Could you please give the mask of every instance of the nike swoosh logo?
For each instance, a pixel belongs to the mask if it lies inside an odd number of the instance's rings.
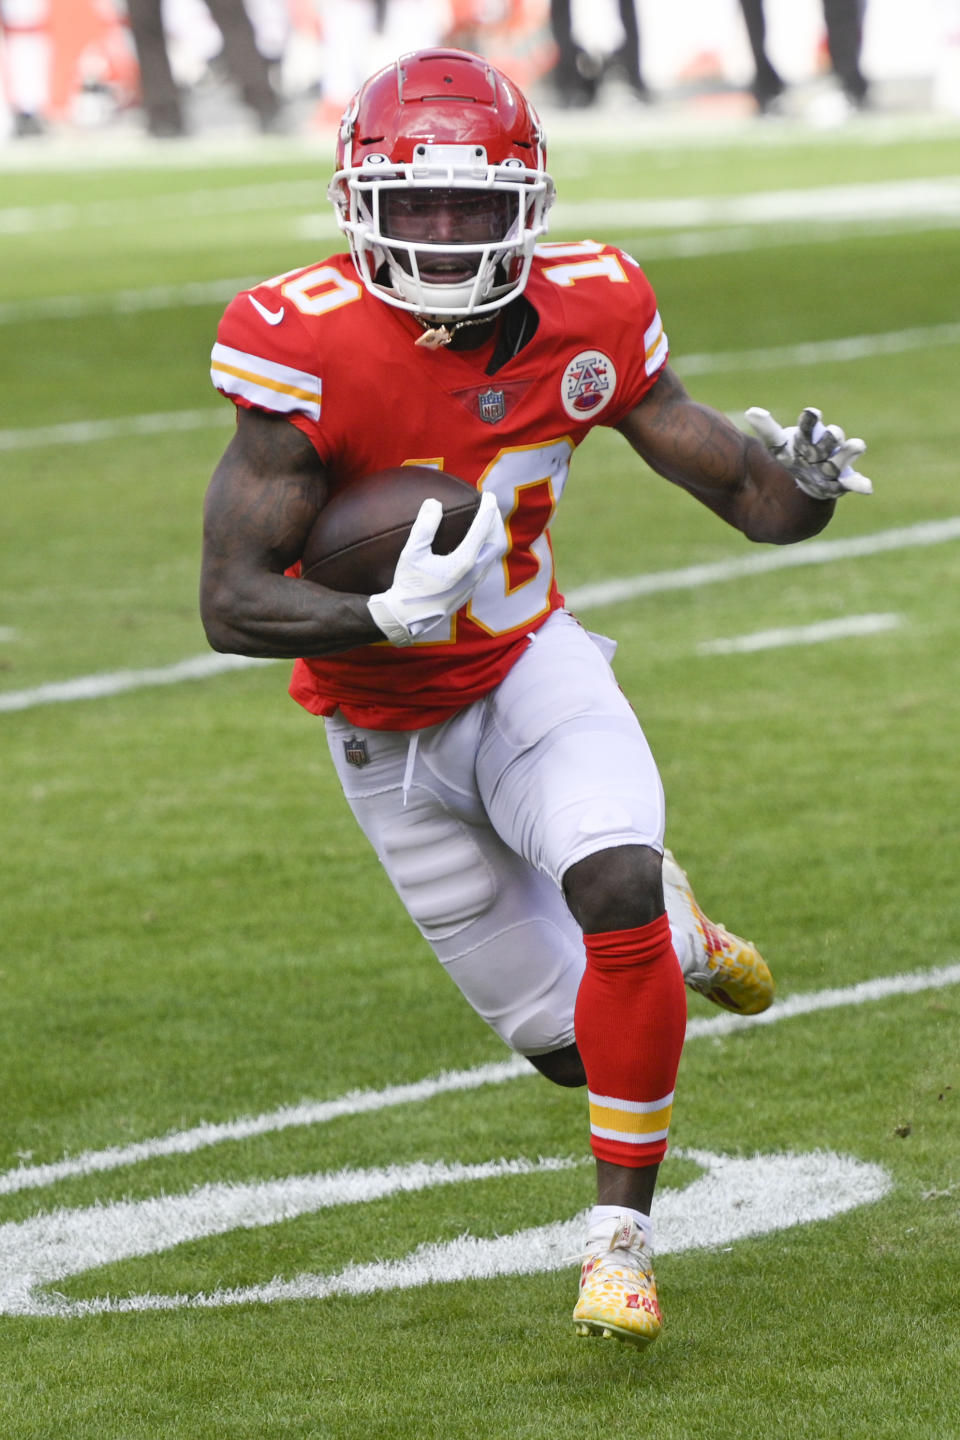
[[[278,311],[272,311],[267,308],[252,295],[248,295],[248,299],[261,316],[268,324],[273,326],[279,324],[284,316],[285,308],[282,304]]]

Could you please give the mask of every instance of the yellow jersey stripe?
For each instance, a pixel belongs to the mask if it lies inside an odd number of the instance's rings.
[[[648,375],[655,373],[665,362],[669,348],[661,317],[658,310],[651,324],[646,331],[644,336],[645,352],[645,368]]]
[[[322,396],[322,384],[319,376],[216,342],[211,357],[211,378],[215,387],[230,396],[244,399],[265,409],[285,413],[300,411],[313,420],[320,420]]]
[[[259,386],[278,393],[287,395],[310,402],[315,402],[315,395],[304,389],[282,383],[264,376],[259,376],[230,365],[220,363],[213,368],[213,373],[229,376],[248,382],[255,388]]]

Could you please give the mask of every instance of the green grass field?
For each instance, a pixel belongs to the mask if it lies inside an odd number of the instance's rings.
[[[672,343],[672,363],[698,397],[736,416],[758,403],[789,424],[808,402],[867,440],[873,498],[850,497],[809,553],[761,551],[638,465],[616,434],[596,432],[577,457],[554,535],[561,580],[587,623],[618,638],[618,673],[648,732],[668,790],[668,835],[710,913],[759,942],[779,980],[771,1024],[732,1023],[694,996],[660,1201],[663,1337],[648,1354],[573,1337],[576,1261],[502,1238],[573,1219],[593,1198],[583,1094],[554,1089],[510,1058],[459,998],[389,891],[340,797],[317,725],[287,698],[285,662],[178,680],[177,664],[208,654],[195,608],[201,498],[232,419],[206,378],[218,312],[240,281],[302,265],[337,245],[325,220],[326,150],[263,142],[228,161],[186,149],[183,162],[0,167],[0,462],[4,507],[0,665],[3,784],[0,988],[0,1435],[6,1440],[273,1440],[273,1436],[354,1440],[700,1440],[958,1440],[960,1431],[960,911],[957,902],[960,525],[960,235],[937,205],[908,199],[907,182],[960,180],[960,131],[941,126],[897,136],[880,123],[833,134],[667,140],[614,153],[565,139],[551,153],[562,201],[554,234],[616,239],[647,265]],[[838,195],[866,185],[857,213],[753,218],[738,196],[791,189]],[[637,201],[730,200],[696,224],[645,223]],[[87,696],[53,687],[94,676]],[[616,600],[597,585],[633,581]]]

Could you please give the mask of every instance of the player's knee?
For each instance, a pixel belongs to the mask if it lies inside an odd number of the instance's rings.
[[[529,996],[517,995],[499,1017],[486,1017],[510,1048],[526,1056],[539,1068],[538,1060],[572,1045],[575,995],[568,995],[565,989],[549,995]]]
[[[649,923],[664,912],[664,904],[661,874],[662,856],[648,845],[625,845],[595,852],[570,867],[563,879],[564,894],[571,911],[585,933],[594,933],[639,927]]]
[[[576,1043],[546,1053],[526,1056],[530,1064],[546,1078],[561,1087],[570,1088],[582,1087],[587,1083],[585,1071]]]

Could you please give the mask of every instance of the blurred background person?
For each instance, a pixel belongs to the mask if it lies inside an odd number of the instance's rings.
[[[49,27],[49,0],[0,0],[0,25],[3,35],[3,85],[11,115],[12,134],[19,138],[44,134],[50,105],[51,39]]]
[[[130,27],[139,64],[143,105],[149,134],[162,138],[182,136],[187,130],[182,97],[171,67],[163,10],[163,0],[127,0]],[[255,115],[259,128],[266,134],[282,128],[282,103],[272,81],[269,63],[258,47],[252,22],[243,0],[203,0],[221,35],[223,63],[245,103]]]
[[[337,123],[344,108],[366,77],[374,70],[393,61],[399,54],[440,44],[451,21],[451,7],[446,0],[315,0],[321,40],[321,66],[319,79],[322,99],[317,118],[321,123]]]
[[[587,106],[594,103],[605,78],[609,76],[621,80],[632,94],[645,102],[651,98],[641,69],[641,36],[636,0],[618,0],[617,6],[622,42],[611,50],[604,50],[602,40],[597,44],[590,43],[592,37],[576,32],[587,27],[581,19],[579,27],[575,22],[572,0],[551,0],[550,9],[551,30],[559,53],[552,79],[559,102],[566,106]]]
[[[854,109],[862,109],[867,100],[868,84],[860,68],[864,12],[866,0],[822,0],[831,66],[849,106]],[[776,108],[776,103],[786,88],[786,84],[771,62],[766,52],[766,29],[763,0],[739,0],[756,69],[751,89],[760,112],[767,113]]]

